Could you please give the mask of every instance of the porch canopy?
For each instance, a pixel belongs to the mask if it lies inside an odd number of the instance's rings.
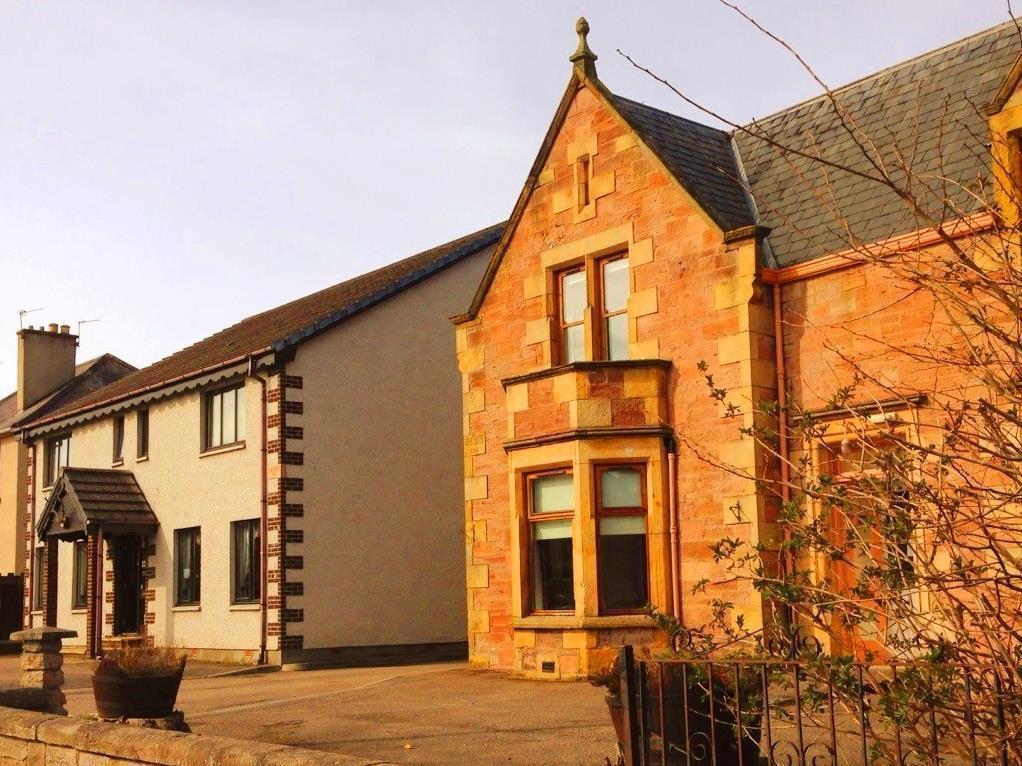
[[[150,532],[158,525],[158,521],[132,472],[127,470],[78,468],[66,467],[53,488],[37,523],[36,532],[39,539],[46,537],[69,541],[86,538],[89,533],[101,528],[104,535],[143,534]]]

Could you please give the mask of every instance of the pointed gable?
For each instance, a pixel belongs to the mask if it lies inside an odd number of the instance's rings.
[[[65,539],[83,538],[89,526],[101,527],[105,532],[137,532],[150,530],[158,525],[158,521],[132,472],[127,470],[74,468],[68,467],[62,473],[52,490],[36,526],[38,538],[50,536]]]
[[[589,50],[580,29],[580,47],[571,58],[575,65],[572,74],[470,309],[465,314],[452,318],[458,324],[476,316],[512,238],[533,195],[539,188],[566,179],[551,177],[550,156],[559,138],[563,138],[571,163],[579,156],[598,155],[597,140],[603,141],[595,132],[584,145],[580,139],[563,137],[566,121],[580,109],[580,100],[594,100],[598,108],[605,110],[620,124],[614,132],[621,148],[640,146],[662,171],[720,234],[756,224],[753,208],[744,186],[738,161],[727,133],[612,94],[596,76],[595,65],[596,56]],[[614,191],[613,177],[602,176],[594,168],[591,180],[594,194],[590,213],[574,216],[575,222],[595,216],[598,198]],[[565,212],[571,205],[562,192],[554,196],[554,213]]]

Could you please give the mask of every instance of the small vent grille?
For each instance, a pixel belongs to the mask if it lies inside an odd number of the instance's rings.
[[[552,661],[545,661],[541,663],[541,668],[542,672],[547,673],[555,673],[555,663]]]

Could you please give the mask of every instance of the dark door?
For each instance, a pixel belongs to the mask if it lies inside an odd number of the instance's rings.
[[[114,635],[139,634],[140,628],[142,589],[141,566],[141,540],[136,536],[117,537],[113,546],[114,588]]]

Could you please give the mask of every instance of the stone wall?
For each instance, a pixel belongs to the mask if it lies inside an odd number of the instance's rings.
[[[17,764],[75,766],[127,766],[131,764],[148,764],[154,766],[191,766],[198,764],[261,766],[383,766],[385,762],[262,743],[130,727],[122,724],[108,723],[0,708],[0,766],[13,766]]]

